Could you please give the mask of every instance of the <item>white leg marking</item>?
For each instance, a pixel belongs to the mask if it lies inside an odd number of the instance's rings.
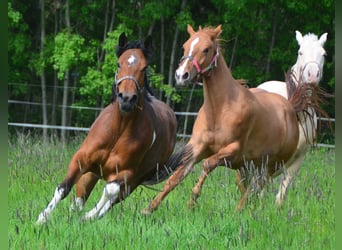
[[[64,193],[64,189],[62,188],[59,189],[58,186],[55,191],[54,196],[46,208],[40,213],[37,222],[36,220],[36,224],[42,224],[46,222],[49,216],[58,203],[62,200],[62,194]]]
[[[106,202],[106,203],[100,211],[98,217],[100,218],[107,212],[108,212],[115,200],[116,199],[112,199]]]
[[[85,203],[83,198],[81,197],[76,197],[75,201],[76,202],[72,203],[71,208],[71,210],[75,211],[75,210],[79,211],[83,210],[84,206],[84,202]]]
[[[84,215],[84,219],[93,219],[99,216],[100,212],[102,215],[109,210],[110,206],[110,202],[115,200],[118,196],[119,190],[120,192],[120,185],[114,182],[106,185],[104,189],[103,194],[100,200],[95,207]]]

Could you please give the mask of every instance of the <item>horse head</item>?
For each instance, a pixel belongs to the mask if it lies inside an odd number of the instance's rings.
[[[184,85],[194,81],[198,80],[198,78],[207,73],[208,73],[216,66],[219,53],[219,48],[218,44],[217,39],[221,32],[221,25],[217,26],[215,29],[205,28],[204,29],[200,28],[197,32],[194,31],[191,25],[188,24],[187,28],[190,38],[183,44],[184,54],[180,61],[179,66],[175,73],[175,78],[178,85]]]
[[[326,53],[323,46],[326,41],[327,37],[327,33],[322,34],[319,39],[315,34],[310,33],[304,36],[303,37],[300,31],[296,31],[296,39],[300,47],[298,51],[298,55],[296,64],[291,68],[294,74],[298,81],[305,83],[314,83],[318,84],[322,78],[324,61],[324,57]]]
[[[133,42],[129,42],[124,32],[119,36],[119,42],[116,51],[118,59],[118,68],[115,77],[115,81],[113,87],[113,94],[112,101],[117,100],[119,104],[120,111],[123,113],[130,113],[136,108],[142,108],[141,104],[144,94],[146,79],[147,79],[146,72],[147,67],[152,48],[152,39],[149,35],[144,42],[140,41]]]

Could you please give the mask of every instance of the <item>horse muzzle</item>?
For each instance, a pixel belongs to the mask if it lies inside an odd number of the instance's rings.
[[[195,82],[197,75],[195,70],[185,71],[180,68],[178,68],[175,73],[175,78],[177,85],[184,86],[188,85]]]
[[[120,111],[124,113],[128,113],[132,112],[137,104],[138,97],[137,94],[133,93],[135,94],[128,93],[122,92],[124,93],[119,93],[118,96],[119,107]]]
[[[302,76],[303,78],[304,83],[314,83],[318,84],[320,81],[322,76],[320,68],[318,64],[313,62],[306,64],[303,70]]]

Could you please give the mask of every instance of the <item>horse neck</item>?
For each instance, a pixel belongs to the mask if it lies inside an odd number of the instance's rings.
[[[220,107],[224,104],[228,103],[234,100],[234,98],[239,90],[240,90],[240,86],[233,77],[230,70],[227,65],[222,55],[218,57],[217,66],[213,70],[206,75],[203,76],[203,84],[204,106],[208,106],[213,107],[216,109]]]
[[[129,114],[123,114],[120,112],[118,100],[114,102],[112,123],[113,132],[119,135],[120,135],[126,130],[134,130],[135,126],[141,123],[139,121],[143,115],[144,110],[145,108],[145,104],[143,99],[142,101],[142,106],[137,107]],[[141,103],[139,100],[139,105],[141,105]]]

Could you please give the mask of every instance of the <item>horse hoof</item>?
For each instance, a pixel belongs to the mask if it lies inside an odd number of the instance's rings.
[[[196,201],[192,199],[190,199],[187,203],[187,208],[193,210],[194,209],[196,205]]]
[[[141,212],[143,215],[151,215],[152,213],[152,211],[148,208],[143,209]]]
[[[47,215],[43,213],[41,213],[38,218],[38,219],[35,224],[37,225],[41,225],[46,223],[47,221]]]

